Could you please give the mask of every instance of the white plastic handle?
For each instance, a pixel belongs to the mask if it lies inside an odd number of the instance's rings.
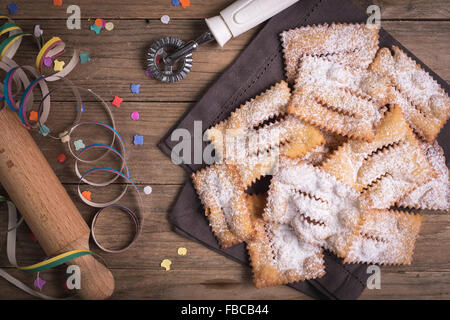
[[[220,12],[220,16],[213,17],[205,20],[218,43],[222,46],[233,37],[236,37],[260,24],[300,0],[239,0]]]

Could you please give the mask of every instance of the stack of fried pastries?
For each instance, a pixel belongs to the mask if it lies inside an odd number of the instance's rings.
[[[449,211],[449,175],[443,151],[435,139],[450,116],[450,100],[448,95],[432,77],[398,47],[378,48],[378,29],[362,24],[326,24],[289,30],[280,34],[286,65],[286,81],[281,80],[256,97],[237,108],[228,118],[207,130],[206,134],[216,150],[217,163],[193,173],[192,179],[213,232],[223,249],[245,241],[249,253],[255,286],[260,287],[283,284],[321,277],[326,273],[322,250],[332,252],[346,263],[363,263],[395,265],[410,264],[423,217],[417,210]],[[269,190],[263,194],[249,194],[246,190],[265,176],[271,176]]]

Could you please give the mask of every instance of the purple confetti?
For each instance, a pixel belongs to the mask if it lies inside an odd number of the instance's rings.
[[[41,291],[42,289],[46,283],[47,282],[39,277],[38,276],[34,282],[34,285],[35,287],[40,289]]]
[[[44,59],[44,65],[48,67],[49,67],[53,64],[53,60],[51,58],[47,57]]]

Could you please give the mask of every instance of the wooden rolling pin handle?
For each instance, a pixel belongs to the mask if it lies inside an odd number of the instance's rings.
[[[83,250],[89,249],[89,242],[90,230],[88,226],[31,136],[14,112],[7,107],[0,108],[0,182],[38,240],[41,246],[48,256],[52,256],[73,250]],[[81,288],[78,292],[83,299],[104,299],[110,297],[114,289],[114,278],[109,270],[92,256],[84,256],[69,262],[80,267],[81,275]]]
[[[111,272],[103,264],[98,261],[91,255],[85,255],[87,256],[80,257],[69,262],[67,264],[79,266],[81,273],[81,288],[77,292],[82,299],[89,300],[101,300],[109,298],[113,293],[115,285],[114,278]],[[88,236],[80,239],[62,250],[62,252],[67,252],[73,250],[88,249],[87,246],[89,238],[89,234]]]

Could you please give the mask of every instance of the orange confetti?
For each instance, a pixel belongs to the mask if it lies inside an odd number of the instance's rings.
[[[29,116],[29,120],[32,121],[38,121],[38,113],[35,111],[31,111]]]
[[[91,195],[92,195],[90,191],[84,191],[83,190],[82,195],[86,200],[91,201]]]
[[[190,6],[190,0],[179,0],[183,8],[185,8],[189,6]]]
[[[104,26],[103,25],[103,20],[101,19],[96,19],[94,22],[95,26],[100,27]]]
[[[53,5],[56,6],[62,6],[63,2],[62,4],[62,0],[53,0]]]

